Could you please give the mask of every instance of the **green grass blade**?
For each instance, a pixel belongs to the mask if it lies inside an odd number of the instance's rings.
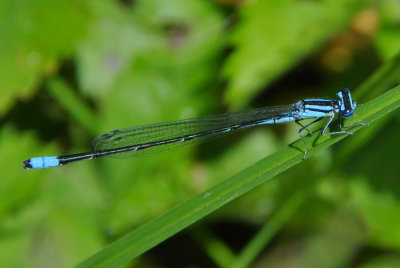
[[[292,144],[252,165],[235,175],[223,181],[204,192],[179,205],[163,215],[142,226],[118,240],[78,265],[78,267],[119,267],[175,234],[206,216],[219,208],[279,174],[302,161],[304,147],[302,141],[298,140]],[[362,106],[357,109],[355,115],[350,119],[345,121],[347,126],[360,121],[371,123],[392,111],[400,106],[400,86],[398,86]],[[304,139],[308,144],[313,145],[307,156],[307,158],[321,151],[346,137],[348,135],[320,136],[318,132]],[[357,126],[348,131],[355,132],[363,127]]]
[[[63,79],[55,77],[49,80],[48,83],[48,91],[59,103],[68,113],[73,119],[84,127],[88,131],[94,136],[98,135],[98,131],[97,129],[99,125],[96,117],[93,112],[90,108],[73,90]]]
[[[195,227],[192,233],[190,232],[191,237],[194,238],[197,243],[202,246],[202,248],[207,254],[211,260],[213,260],[218,267],[230,267],[230,263],[234,261],[236,257],[233,251],[220,239],[209,229],[203,226]]]
[[[381,66],[371,75],[354,91],[353,98],[357,100],[357,103],[362,103],[362,100],[367,99],[371,99],[385,92],[393,86],[399,84],[400,80],[400,52],[392,58],[392,59]],[[336,152],[335,159],[335,164],[339,165],[347,160],[350,155],[365,144],[375,136],[386,124],[390,119],[390,115],[359,134],[356,140],[347,140],[342,143],[339,150]]]
[[[387,62],[383,64],[371,75],[370,75],[366,81],[362,83],[352,95],[356,100],[361,101],[361,99],[370,99],[375,97],[386,91],[392,87],[400,82],[400,52]]]
[[[232,263],[224,267],[236,268],[249,267],[252,263],[271,240],[279,231],[292,215],[300,206],[304,201],[309,191],[302,191],[292,196],[283,206],[279,208],[275,215],[268,219],[260,230],[252,239]]]

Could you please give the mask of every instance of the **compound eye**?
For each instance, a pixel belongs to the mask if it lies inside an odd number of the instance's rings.
[[[345,110],[341,113],[342,117],[347,118],[351,117],[353,115],[354,111],[354,109],[347,109]]]

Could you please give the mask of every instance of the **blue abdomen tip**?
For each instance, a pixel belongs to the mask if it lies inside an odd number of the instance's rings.
[[[25,170],[26,169],[31,169],[29,168],[36,169],[42,169],[52,167],[60,166],[58,158],[55,156],[45,156],[43,157],[37,157],[26,160],[23,162]]]

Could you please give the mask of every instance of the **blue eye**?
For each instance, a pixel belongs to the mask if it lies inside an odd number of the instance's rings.
[[[354,112],[354,109],[349,109],[351,110],[346,110],[342,112],[341,111],[341,116],[345,118],[348,118],[352,116]]]

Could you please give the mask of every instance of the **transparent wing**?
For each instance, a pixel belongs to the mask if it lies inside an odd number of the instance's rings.
[[[107,155],[108,157],[123,158],[138,157],[152,155],[176,149],[189,144],[198,143],[218,136],[224,133],[257,125],[264,124],[264,120],[276,117],[278,118],[285,114],[292,112],[293,109],[291,105],[255,109],[247,111],[237,112],[183,120],[165,123],[161,123],[114,130],[99,136],[93,140],[94,152],[107,151],[119,151],[115,149],[125,148],[129,150],[121,152],[117,152]]]

